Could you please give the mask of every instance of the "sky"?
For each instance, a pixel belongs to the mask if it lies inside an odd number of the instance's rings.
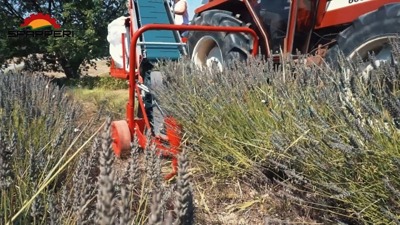
[[[202,0],[187,0],[188,6],[189,19],[191,20],[192,19],[194,14],[194,10],[200,6],[201,6],[201,4]]]

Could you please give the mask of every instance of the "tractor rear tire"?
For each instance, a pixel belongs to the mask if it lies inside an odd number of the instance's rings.
[[[337,44],[328,50],[326,57],[327,63],[334,68],[339,66],[340,57],[344,57],[348,60],[353,60],[360,56],[364,62],[368,60],[368,54],[374,53],[376,56],[380,53],[382,59],[386,57],[384,61],[390,60],[391,54],[388,56],[381,53],[385,47],[387,48],[390,43],[391,39],[397,38],[400,33],[400,4],[396,3],[385,5],[378,9],[360,17],[352,23],[352,25],[340,33],[337,38]],[[363,70],[365,76],[369,71]],[[385,49],[387,54],[388,49]]]
[[[252,50],[253,37],[247,33],[236,33],[214,32],[190,31],[188,35],[188,48],[191,59],[197,66],[202,67],[206,66],[210,67],[215,59],[219,69],[221,72],[225,66],[229,67],[233,66],[232,62],[236,61],[245,61]],[[246,26],[243,21],[239,20],[238,17],[233,16],[232,12],[221,10],[210,10],[202,13],[194,19],[193,25],[198,25],[238,27],[242,27]]]
[[[152,124],[153,132],[155,136],[159,136],[161,134],[164,127],[164,116],[163,112],[162,112],[159,104],[160,104],[159,100],[156,97],[156,93],[153,91],[159,90],[163,88],[163,74],[159,71],[151,71],[150,75],[151,79],[150,90],[154,93],[150,93],[152,100],[153,98],[153,103],[154,103],[151,108],[152,116]]]

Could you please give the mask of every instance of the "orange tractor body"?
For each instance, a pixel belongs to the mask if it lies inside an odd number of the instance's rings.
[[[266,57],[272,57],[278,62],[282,53],[295,58],[309,54],[320,53],[326,53],[327,50],[335,45],[339,35],[355,23],[363,19],[368,14],[374,13],[375,20],[385,19],[383,14],[387,13],[391,14],[397,12],[399,0],[257,0],[210,0],[207,4],[203,5],[195,10],[195,17],[193,20],[193,24],[221,26],[229,24],[248,27],[256,31],[260,44],[260,53]],[[196,58],[196,44],[200,39],[197,34],[191,33],[188,38],[189,42],[189,52],[194,62],[198,64],[206,64],[207,59]],[[277,41],[274,41],[273,32],[271,32],[272,22],[261,15],[263,10],[268,13],[281,16],[278,27],[281,32],[278,36]],[[246,55],[249,51],[249,45],[237,43],[233,40],[228,40],[229,44],[233,45],[231,49],[227,49],[221,46],[218,48],[223,49],[221,62],[226,60],[223,58],[229,58],[225,53],[235,48],[239,49],[239,55]],[[216,45],[220,45],[227,40],[213,36]],[[390,31],[383,31],[382,35],[387,35],[387,33],[399,33],[393,29]],[[241,38],[237,36],[229,39],[242,39],[241,41],[249,38]],[[207,21],[214,17],[218,17],[218,21]],[[371,27],[367,29],[383,29],[385,28]],[[398,18],[393,15],[386,15],[392,17]],[[364,23],[369,23],[369,21],[361,21]],[[319,51],[322,47],[325,51]]]

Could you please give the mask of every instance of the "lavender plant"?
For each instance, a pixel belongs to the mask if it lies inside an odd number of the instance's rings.
[[[367,224],[372,223],[396,224],[400,211],[397,203],[392,203],[398,198],[396,194],[400,187],[399,170],[394,161],[399,159],[399,127],[398,122],[399,112],[399,69],[397,64],[385,64],[373,70],[368,80],[362,79],[361,62],[349,62],[343,59],[339,68],[297,66],[292,62],[285,62],[278,71],[271,62],[258,59],[252,59],[233,70],[226,70],[220,74],[208,69],[198,70],[185,61],[163,65],[158,68],[165,74],[166,86],[156,91],[162,105],[167,112],[179,118],[187,133],[192,146],[198,150],[204,165],[213,165],[202,168],[224,176],[235,176],[248,173],[257,169],[264,172],[266,178],[275,181],[283,188],[276,196],[290,202],[294,210],[309,212],[314,219],[322,223]],[[394,56],[398,55],[399,49],[394,49]]]
[[[42,183],[47,175],[64,153],[59,150],[67,147],[72,141],[75,135],[74,130],[77,126],[73,122],[80,112],[80,106],[67,96],[65,90],[50,84],[50,80],[44,77],[25,74],[0,75],[0,117],[1,121],[0,128],[1,177],[1,213],[0,224],[6,224],[14,214],[37,189],[38,185]],[[47,195],[39,195],[32,204],[29,212],[17,218],[15,222],[22,224],[30,223],[39,224],[48,217],[46,210]],[[57,180],[49,189],[58,188]]]
[[[10,74],[0,76],[0,153],[0,224],[134,224],[159,223],[159,220],[172,221],[173,217],[164,218],[164,214],[171,214],[172,210],[167,209],[172,201],[175,185],[167,186],[161,177],[162,161],[153,151],[155,149],[150,146],[144,151],[149,153],[147,160],[138,148],[135,139],[132,143],[132,154],[128,164],[124,164],[122,159],[115,159],[111,147],[110,124],[111,118],[107,118],[103,133],[95,138],[91,148],[86,148],[80,152],[79,158],[66,164],[68,168],[62,172],[55,172],[62,163],[69,162],[66,158],[73,153],[71,149],[77,144],[82,143],[92,129],[91,124],[77,124],[82,112],[80,105],[69,96],[66,90],[52,83],[50,79],[40,76],[35,76],[28,74]],[[151,171],[143,171],[143,164],[152,165]],[[55,179],[47,185],[50,175],[56,175]],[[152,199],[157,196],[159,201],[152,203]],[[118,171],[126,171],[121,178]],[[128,165],[121,168],[117,165]],[[185,184],[190,182],[185,178]]]

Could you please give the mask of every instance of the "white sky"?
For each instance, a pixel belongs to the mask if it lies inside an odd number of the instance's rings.
[[[202,1],[203,0],[187,0],[188,6],[189,19],[191,20],[192,19],[194,14],[194,10],[200,6]]]

